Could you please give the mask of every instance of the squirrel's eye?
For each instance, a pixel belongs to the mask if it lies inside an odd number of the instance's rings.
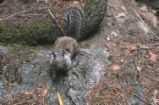
[[[69,48],[66,48],[66,51],[71,52]]]

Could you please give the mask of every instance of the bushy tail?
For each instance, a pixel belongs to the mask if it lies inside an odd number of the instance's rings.
[[[84,24],[84,14],[83,10],[78,7],[72,6],[68,8],[67,8],[65,16],[66,22],[66,34],[74,37],[78,40],[81,40],[82,36],[82,31]]]

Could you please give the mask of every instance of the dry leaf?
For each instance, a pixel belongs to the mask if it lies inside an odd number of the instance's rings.
[[[112,67],[113,70],[115,71],[120,70],[120,66],[116,64],[115,63]]]
[[[150,60],[155,63],[159,63],[159,55],[153,51],[149,51],[150,56],[149,60]]]
[[[121,49],[117,46],[117,44],[113,42],[107,42],[105,45],[108,49],[109,50],[111,51],[111,54],[115,54],[116,56],[120,56],[121,53]]]
[[[42,96],[45,97],[46,96],[48,92],[48,88],[45,88],[43,91]]]
[[[108,48],[111,49],[116,48],[116,43],[112,42],[108,42],[104,45]]]
[[[153,95],[152,99],[154,103],[154,105],[159,105],[159,99],[157,98],[155,97],[157,97],[157,93],[158,93],[156,89],[154,92],[154,97]]]
[[[129,52],[137,47],[135,46],[137,45],[131,44],[130,45],[126,45],[127,52]]]
[[[159,105],[159,98],[158,100],[155,96],[152,100],[153,100],[154,104],[155,105]]]
[[[28,95],[33,93],[29,91],[26,91],[25,94]]]

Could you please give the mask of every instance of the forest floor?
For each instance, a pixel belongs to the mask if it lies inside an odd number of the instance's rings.
[[[159,29],[157,17],[155,15],[156,12],[150,8],[146,7],[145,5],[136,3],[134,0],[108,0],[106,16],[105,17],[97,32],[90,38],[84,41],[80,42],[81,45],[93,45],[101,47],[104,49],[105,47],[110,54],[110,58],[111,64],[103,70],[104,74],[103,78],[97,85],[89,87],[90,91],[89,95],[86,97],[89,104],[92,105],[125,105],[129,104],[134,105],[149,105],[153,104],[155,105],[159,105],[159,36],[158,31]],[[27,7],[27,4],[20,8],[21,3],[17,4],[17,6],[9,6],[14,4],[8,4],[5,1],[4,4],[0,4],[4,8],[0,10],[0,22],[4,19],[10,19],[14,22],[21,22],[27,23],[31,22],[35,19],[39,19],[37,15],[41,16],[41,14],[43,18],[48,18],[52,19],[46,7],[43,4],[40,8],[32,9],[33,4],[30,5],[31,11],[24,14],[16,14],[18,11],[24,10],[25,11]],[[36,100],[29,101],[39,101],[42,105],[43,101],[43,96],[45,96],[46,87],[41,86],[37,90],[33,95]],[[12,100],[20,99],[23,101],[28,99],[23,97],[23,96],[27,94],[33,94],[26,92],[17,94]],[[55,12],[55,16],[58,22],[62,24],[63,16]],[[20,55],[27,55],[29,56],[37,51],[33,50],[32,52],[26,52],[26,54],[22,51]],[[19,45],[15,45],[18,49],[14,49],[15,53],[20,49],[23,49]],[[57,3],[53,3],[60,8],[61,5],[56,5]],[[8,14],[15,14],[13,17]],[[29,14],[29,18],[24,17]],[[49,6],[52,7],[53,12],[54,10],[53,6]],[[64,9],[60,9],[61,13]],[[15,56],[9,55],[12,57],[17,57]],[[47,13],[44,16],[43,13]],[[20,19],[17,21],[17,17]],[[62,19],[58,18],[62,16]],[[14,11],[15,8],[17,12]],[[39,94],[41,94],[39,99]],[[7,8],[7,6],[11,8]],[[22,58],[23,60],[26,58]],[[19,57],[19,55],[16,56]]]
[[[107,50],[110,54],[110,58],[111,64],[103,70],[104,72],[104,78],[96,86],[90,87],[91,91],[87,98],[90,105],[128,105],[126,104],[135,105],[158,105],[159,103],[159,61],[159,42],[158,25],[158,21],[155,15],[156,11],[150,8],[145,5],[137,3],[132,0],[108,0],[107,14],[102,23],[99,31],[98,31],[90,42],[96,42],[96,44],[103,47],[108,49]]]
[[[2,0],[4,2],[0,2],[0,21],[8,21],[17,25],[22,24],[29,24],[35,21],[40,20],[46,19],[55,21],[59,24],[61,25],[64,24],[64,13],[67,7],[73,4],[69,1],[65,1],[65,2],[58,0],[49,0],[49,2],[47,3],[45,3],[45,0],[14,0],[10,1]],[[79,5],[82,6],[86,3],[83,1],[82,3],[81,1]],[[50,10],[54,17],[55,18],[53,18],[48,10]]]

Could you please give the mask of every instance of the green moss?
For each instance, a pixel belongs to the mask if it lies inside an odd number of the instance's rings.
[[[42,40],[43,38],[47,38],[47,35],[51,35],[49,34],[54,28],[58,28],[57,27],[52,21],[44,20],[46,21],[38,21],[31,24],[27,24],[18,26],[15,26],[11,24],[1,22],[0,25],[0,42],[3,43],[18,43],[32,45],[37,44],[38,40]]]
[[[81,46],[81,48],[88,49],[90,48],[90,45],[83,45],[85,46]]]
[[[37,54],[39,50],[40,49],[33,49],[33,54]]]
[[[18,59],[19,61],[23,61],[32,56],[36,55],[40,49],[37,47],[25,45],[19,44],[7,44],[7,46],[5,47],[9,48],[9,52],[11,57],[13,58],[11,59]]]

